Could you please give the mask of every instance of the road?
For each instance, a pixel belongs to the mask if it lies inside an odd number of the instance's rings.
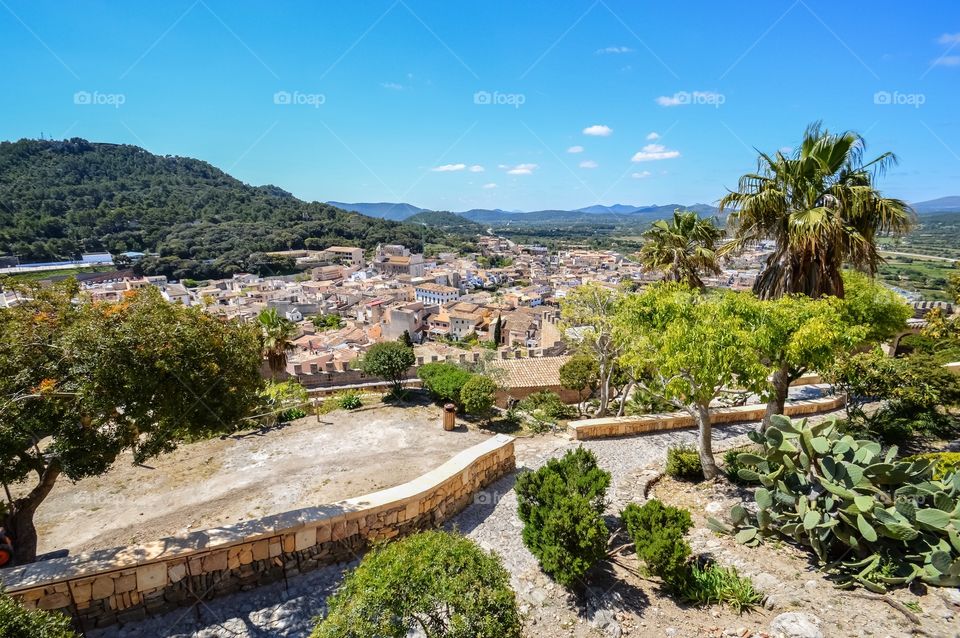
[[[939,256],[902,252],[884,250],[880,250],[879,253],[886,255],[893,255],[913,258],[946,261],[953,263],[960,261],[960,259]]]

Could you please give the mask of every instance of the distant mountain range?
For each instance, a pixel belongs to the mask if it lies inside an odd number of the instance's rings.
[[[656,205],[594,205],[571,210],[555,209],[523,211],[496,209],[474,209],[452,213],[467,220],[481,224],[529,224],[568,223],[594,221],[607,223],[619,221],[644,222],[668,217],[675,209],[693,210],[706,217],[718,215],[718,209],[711,205],[699,203],[690,205],[678,204]],[[404,221],[419,214],[434,211],[407,203],[349,203],[330,201],[326,204],[365,215],[397,221]],[[912,203],[913,208],[921,215],[955,212],[960,213],[960,196],[948,196],[931,200]]]
[[[960,212],[960,196],[948,196],[920,202],[911,203],[916,212],[921,215],[930,214],[952,212]]]
[[[638,221],[659,219],[671,215],[677,208],[696,211],[704,216],[712,216],[717,214],[717,208],[706,204],[683,205],[679,204],[637,206],[633,205],[615,204],[610,206],[596,205],[570,210],[509,211],[500,209],[474,209],[453,213],[470,221],[485,224],[503,224],[510,223],[529,224],[582,222],[592,220],[614,221],[618,219]],[[325,203],[347,210],[374,217],[403,221],[430,210],[405,203],[348,203],[331,201]]]

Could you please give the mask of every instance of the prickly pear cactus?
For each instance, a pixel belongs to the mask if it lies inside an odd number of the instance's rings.
[[[874,591],[885,591],[887,586],[905,584],[917,579],[937,586],[960,586],[960,472],[948,473],[939,480],[932,480],[932,459],[894,460],[898,451],[894,447],[881,457],[881,446],[873,441],[857,440],[840,432],[833,420],[811,425],[779,416],[763,434],[751,433],[750,438],[762,446],[758,454],[739,454],[739,478],[760,484],[755,493],[756,507],[736,505],[730,513],[735,528],[711,519],[711,528],[733,533],[741,544],[756,545],[765,535],[779,534],[814,551],[821,564],[841,575],[841,585],[859,584]]]

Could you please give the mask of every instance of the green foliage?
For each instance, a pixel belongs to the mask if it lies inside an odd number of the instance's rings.
[[[324,315],[317,315],[311,318],[311,322],[318,331],[322,331],[338,329],[342,328],[345,324],[341,316],[334,314],[326,314]]]
[[[840,359],[827,374],[827,379],[848,396],[846,407],[850,429],[886,442],[898,443],[918,436],[935,435],[949,435],[954,429],[952,421],[938,411],[940,406],[956,405],[960,400],[960,376],[954,374],[928,355],[918,354],[895,358],[887,357],[880,349]],[[863,408],[869,401],[885,401],[884,407],[869,415]]]
[[[463,385],[460,392],[460,402],[468,414],[481,415],[488,414],[494,403],[497,386],[495,382],[488,377],[480,375],[472,375]]]
[[[292,259],[267,256],[266,252],[289,249],[322,248],[332,245],[356,245],[370,249],[381,243],[399,243],[419,252],[425,241],[466,247],[470,242],[431,227],[388,221],[350,213],[320,202],[307,203],[274,186],[250,187],[203,161],[180,157],[155,155],[135,146],[93,143],[75,137],[65,141],[25,140],[0,144],[0,254],[18,254],[24,262],[73,259],[83,252],[105,250],[115,253],[134,250],[154,253],[135,264],[135,271],[148,274],[163,274],[175,279],[228,277],[240,271],[282,275],[292,269]]]
[[[761,603],[762,596],[754,589],[750,580],[739,576],[735,570],[714,564],[698,565],[690,560],[691,549],[683,537],[693,526],[688,510],[668,506],[655,499],[650,499],[641,506],[631,503],[626,507],[621,516],[637,552],[638,558],[644,562],[648,571],[662,580],[667,588],[685,601],[700,604],[728,604],[739,612]]]
[[[348,574],[335,594],[330,598],[328,615],[314,628],[311,638],[337,638],[360,637],[404,638],[419,629],[429,638],[521,638],[522,624],[514,593],[509,586],[509,575],[495,554],[483,552],[473,541],[455,534],[438,531],[429,531],[376,547],[364,557],[359,566]]]
[[[724,455],[724,459],[723,470],[729,480],[735,483],[746,483],[739,475],[740,469],[751,469],[751,466],[746,465],[740,458],[743,453],[758,452],[758,447],[750,445],[728,450]]]
[[[672,220],[656,220],[643,235],[645,242],[639,254],[640,261],[648,268],[665,273],[667,280],[684,284],[692,288],[703,288],[703,283],[700,277],[701,273],[716,274],[721,273],[716,250],[717,244],[723,236],[723,231],[716,227],[712,219],[701,219],[695,211],[675,210]]]
[[[754,291],[765,300],[792,294],[804,294],[812,298],[828,295],[843,297],[844,284],[841,272],[846,263],[874,275],[882,261],[875,238],[887,233],[902,234],[909,230],[914,220],[913,211],[905,201],[885,197],[874,187],[875,177],[897,161],[891,152],[866,162],[862,153],[866,142],[858,134],[848,131],[833,134],[817,122],[808,125],[801,142],[792,153],[759,154],[759,169],[741,177],[738,188],[721,198],[720,215],[729,212],[728,223],[734,234],[733,241],[724,248],[733,251],[766,239],[774,240],[776,246],[754,284]]]
[[[697,449],[693,446],[689,445],[670,446],[667,451],[666,473],[671,477],[683,480],[696,481],[701,481],[704,477],[701,463]]]
[[[71,481],[104,473],[124,450],[131,450],[136,463],[174,449],[181,440],[230,431],[257,407],[261,385],[259,341],[254,327],[217,319],[198,309],[167,303],[153,287],[131,293],[118,303],[72,303],[79,294],[75,280],[52,286],[22,289],[22,304],[0,310],[0,483],[15,484],[41,472],[52,482],[62,471]],[[17,500],[14,509],[30,516],[47,492]],[[24,547],[28,529],[8,530],[18,538],[17,551]],[[35,443],[46,438],[50,441],[41,454]]]
[[[941,480],[945,478],[950,474],[960,472],[960,452],[931,452],[917,455],[906,458],[905,461],[922,460],[930,460],[934,461],[932,477],[936,480]]]
[[[280,315],[275,308],[266,308],[257,315],[257,324],[260,328],[262,348],[264,355],[267,359],[271,372],[275,375],[285,370],[287,360],[287,351],[293,347],[290,341],[296,335],[297,331],[295,324]]]
[[[281,382],[270,382],[266,384],[261,392],[261,397],[263,404],[262,410],[276,415],[278,421],[285,422],[306,416],[303,406],[309,402],[309,396],[305,387],[295,380],[289,380]]]
[[[470,372],[454,364],[443,362],[432,362],[419,367],[417,372],[418,376],[423,382],[424,387],[435,401],[439,403],[453,403],[459,406],[461,401],[460,394],[464,385],[472,376]]]
[[[551,459],[537,471],[520,474],[517,479],[518,514],[523,524],[523,542],[539,560],[544,571],[562,585],[570,587],[578,583],[592,566],[604,557],[609,534],[602,516],[606,491],[610,483],[610,474],[599,468],[592,452],[582,447],[567,452],[561,459]]]
[[[337,406],[341,409],[352,410],[356,409],[362,406],[361,393],[354,391],[347,390],[341,392],[336,395]]]
[[[754,493],[759,512],[753,517],[739,504],[729,514],[737,528],[736,539],[750,546],[759,543],[762,536],[776,533],[812,550],[820,563],[837,573],[843,585],[860,584],[874,591],[919,580],[936,586],[960,586],[960,473],[948,473],[938,480],[932,478],[935,459],[896,460],[896,447],[881,456],[881,446],[874,441],[858,440],[841,432],[832,421],[810,424],[777,416],[764,434],[751,433],[751,439],[763,447],[758,454],[741,454],[741,462],[756,469],[740,469],[741,478],[762,484]],[[886,574],[876,571],[891,562]],[[716,520],[710,526],[725,529]]]
[[[374,345],[366,352],[360,362],[360,368],[366,374],[379,377],[393,385],[392,391],[395,396],[400,396],[402,392],[402,382],[409,368],[413,366],[416,360],[413,348],[399,342],[382,342]]]
[[[695,563],[690,565],[687,577],[678,584],[676,593],[682,600],[699,605],[726,604],[740,614],[760,604],[763,600],[763,595],[754,588],[750,578],[740,576],[734,568],[725,568],[713,563],[702,566]]]
[[[688,511],[665,505],[657,499],[650,499],[641,506],[631,503],[626,507],[621,516],[626,526],[628,534],[635,545],[638,556],[646,565],[649,571],[660,578],[669,585],[676,584],[682,581],[688,569],[688,559],[690,555],[690,547],[683,538],[693,525]]]
[[[0,590],[0,638],[78,638],[78,634],[72,630],[70,619],[61,613],[41,610],[28,610]]]
[[[543,432],[556,425],[559,420],[571,418],[576,414],[570,406],[566,405],[556,393],[545,390],[533,393],[518,403],[517,409],[531,417],[531,429],[536,432]]]
[[[398,339],[398,341],[402,343],[406,346],[412,348],[414,347],[414,343],[412,338],[408,330],[404,330],[404,331]]]
[[[584,392],[589,390],[592,394],[599,382],[599,365],[595,357],[584,353],[574,355],[559,368],[559,379],[562,387],[578,392],[582,400]]]

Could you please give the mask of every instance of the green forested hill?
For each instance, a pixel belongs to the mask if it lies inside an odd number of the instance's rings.
[[[370,248],[381,242],[400,243],[419,251],[424,241],[436,244],[451,243],[442,231],[366,217],[317,202],[305,202],[274,186],[250,187],[204,161],[189,158],[154,155],[137,146],[94,143],[76,138],[64,141],[28,140],[0,143],[0,255],[18,255],[21,262],[71,259],[87,251],[143,251],[160,253],[141,262],[143,271],[179,277],[212,277],[252,269],[264,263],[262,252],[294,248],[319,248],[331,244],[348,244]]]

